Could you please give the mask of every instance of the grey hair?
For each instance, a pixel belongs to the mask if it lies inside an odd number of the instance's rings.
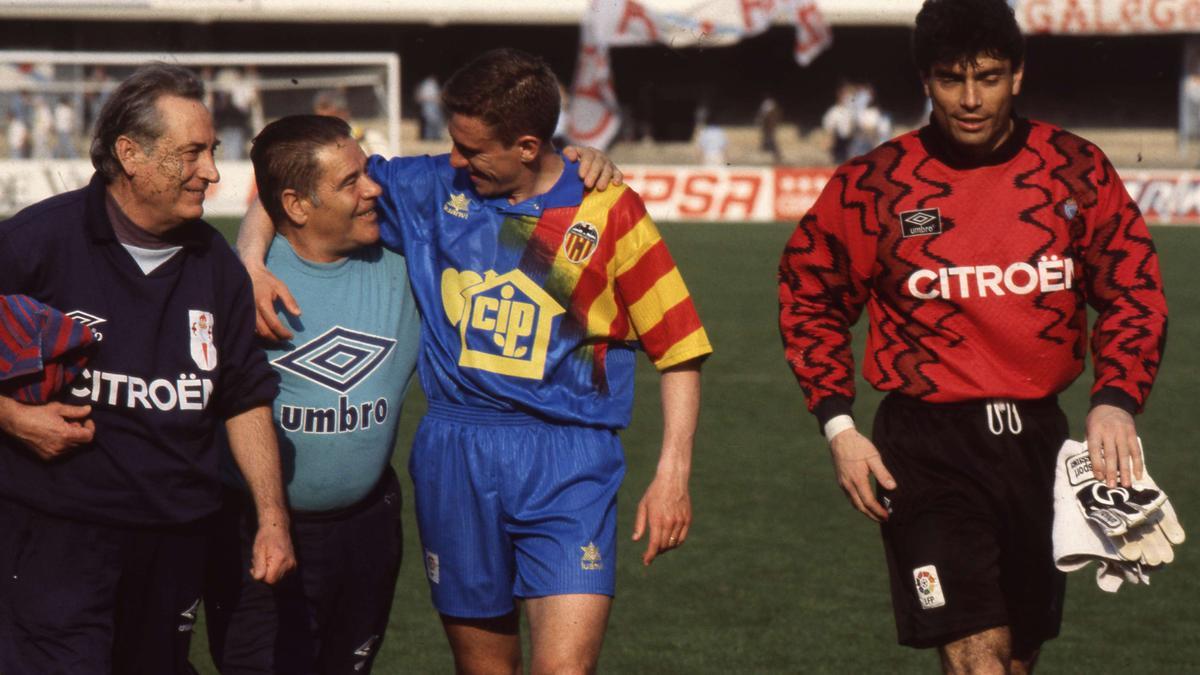
[[[106,102],[98,116],[90,150],[93,167],[110,183],[125,172],[116,154],[115,143],[120,136],[129,136],[144,147],[152,147],[164,131],[162,120],[156,106],[157,100],[162,96],[169,95],[203,102],[204,84],[193,72],[182,67],[160,62],[153,62],[141,67],[121,83]]]

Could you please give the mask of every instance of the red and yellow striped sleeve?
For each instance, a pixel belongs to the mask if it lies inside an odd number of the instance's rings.
[[[712,348],[682,277],[666,245],[638,195],[626,187],[609,211],[606,228],[613,240],[612,262],[615,281],[615,301],[623,308],[624,322],[614,321],[612,327],[626,334],[612,333],[615,338],[638,339],[657,369],[662,370],[710,354]]]

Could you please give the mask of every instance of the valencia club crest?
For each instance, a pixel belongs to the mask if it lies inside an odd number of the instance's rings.
[[[571,263],[582,264],[588,261],[596,249],[599,238],[598,230],[590,223],[581,221],[571,225],[564,238],[562,248],[563,254]]]

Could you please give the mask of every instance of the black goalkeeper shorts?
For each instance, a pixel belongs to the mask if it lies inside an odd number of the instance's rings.
[[[895,491],[879,490],[891,514],[882,528],[899,643],[917,648],[939,646],[990,628],[1007,626],[1011,629],[1014,658],[1027,658],[1044,642],[1059,634],[1066,577],[1053,565],[1052,540],[1054,463],[1060,446],[1069,434],[1067,420],[1053,398],[1017,402],[991,401],[933,404],[891,393],[882,403],[875,418],[873,438],[897,484]]]

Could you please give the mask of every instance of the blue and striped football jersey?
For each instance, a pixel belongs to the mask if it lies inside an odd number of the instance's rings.
[[[491,409],[520,411],[559,422],[622,429],[630,420],[636,350],[643,349],[660,370],[709,354],[712,349],[678,269],[637,193],[622,185],[599,192],[586,190],[570,162],[550,191],[513,205],[505,198],[484,198],[475,192],[467,173],[450,167],[449,155],[369,159],[369,172],[385,189],[379,201],[382,241],[405,252],[423,323],[419,375],[430,400]]]

